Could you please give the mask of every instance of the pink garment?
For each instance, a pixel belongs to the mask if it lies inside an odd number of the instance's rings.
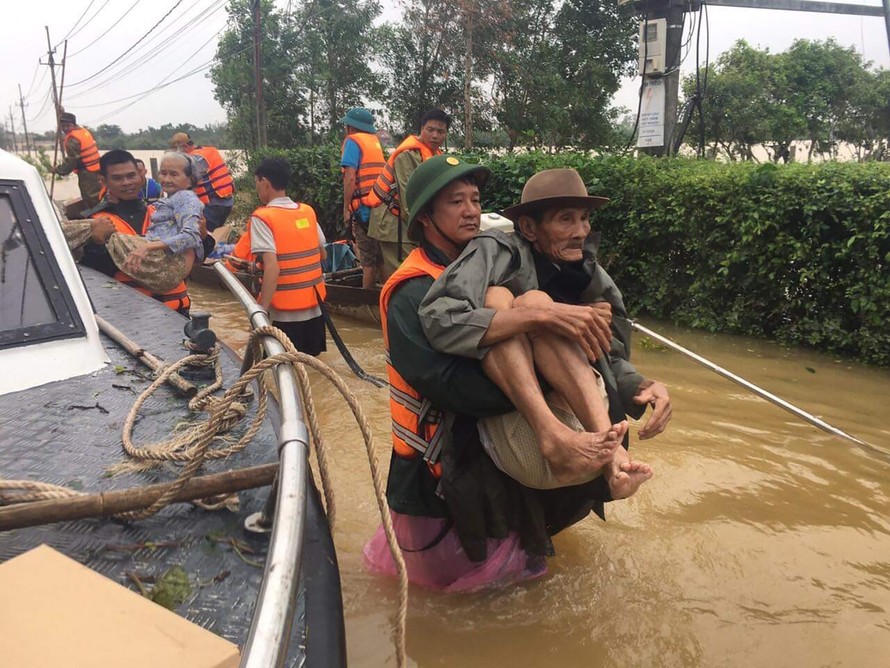
[[[468,592],[482,589],[503,587],[520,581],[542,577],[547,571],[544,558],[531,557],[521,548],[518,534],[512,533],[505,539],[488,539],[488,559],[479,563],[471,561],[463,550],[455,530],[451,528],[435,546],[421,551],[411,552],[425,547],[436,540],[445,524],[445,519],[403,515],[391,511],[395,533],[406,563],[409,579],[412,584],[448,592]],[[366,567],[371,574],[396,576],[397,572],[382,525],[364,548],[363,554]]]

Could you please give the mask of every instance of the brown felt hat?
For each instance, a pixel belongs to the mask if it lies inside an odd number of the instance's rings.
[[[543,170],[529,178],[523,189],[520,203],[503,210],[503,215],[517,223],[519,216],[555,206],[588,208],[592,210],[599,208],[608,202],[608,198],[589,195],[582,178],[576,170],[568,168]]]

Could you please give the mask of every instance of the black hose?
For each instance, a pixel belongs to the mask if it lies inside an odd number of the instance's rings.
[[[381,388],[389,386],[386,381],[378,377],[364,371],[354,358],[337,330],[323,301],[320,298],[318,301],[321,312],[328,330],[337,348],[349,367],[357,377]]]

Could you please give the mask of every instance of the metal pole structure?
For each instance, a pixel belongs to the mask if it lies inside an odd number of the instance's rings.
[[[262,38],[261,21],[261,5],[260,0],[253,0],[253,12],[254,24],[253,29],[254,51],[254,71],[256,90],[257,141],[258,147],[263,147],[267,144],[266,131],[265,109],[263,94],[262,59],[262,55],[261,42]]]
[[[25,106],[22,93],[21,85],[18,83],[18,88],[20,96],[20,106],[23,124],[23,127],[25,139],[26,149],[29,156],[32,155],[31,142],[29,136],[27,127],[25,110]]]
[[[9,107],[9,111],[10,127],[12,136],[13,148],[13,152],[18,153],[18,144],[14,122],[14,115],[11,104]]]
[[[636,330],[662,343],[672,349],[685,355],[701,365],[738,384],[764,399],[778,406],[824,431],[885,455],[890,456],[890,452],[861,440],[835,427],[743,378],[731,372],[650,329],[646,328],[635,321],[629,320],[630,325]]]
[[[888,49],[890,49],[890,0],[883,0],[883,8],[884,12],[885,26],[887,34],[888,44]]]
[[[679,69],[681,53],[684,11],[688,5],[681,4],[675,0],[669,0],[656,8],[649,11],[647,15],[650,20],[661,18],[666,19],[667,28],[665,36],[665,51],[664,55],[665,73],[646,73],[644,78],[647,82],[661,77],[665,89],[663,114],[664,124],[662,145],[639,149],[643,153],[658,156],[670,156],[673,152],[673,138],[677,124],[680,73]]]
[[[64,42],[63,52],[62,69],[61,82],[59,88],[57,101],[58,109],[58,113],[62,112],[62,102],[64,87],[67,58],[67,39]]]
[[[54,51],[52,47],[48,27],[49,26],[45,26],[48,49],[48,63],[51,73],[52,88],[54,108],[54,129],[55,133],[53,159],[52,164],[55,168],[58,159],[59,139],[59,101],[55,73],[55,63],[53,55]],[[55,181],[55,173],[53,172],[51,177],[50,196],[51,200],[53,196]]]
[[[281,425],[279,431],[279,476],[277,480],[277,503],[264,575],[248,637],[242,651],[240,668],[266,668],[285,665],[298,590],[307,497],[308,453],[309,433],[302,419],[303,411],[295,372],[290,365],[279,365],[274,369],[280,396]],[[214,270],[226,286],[245,308],[252,328],[272,325],[269,317],[237,279],[220,263],[215,263]],[[263,336],[263,346],[268,355],[283,353],[285,348],[272,336]]]

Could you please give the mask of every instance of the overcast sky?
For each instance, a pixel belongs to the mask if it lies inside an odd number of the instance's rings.
[[[9,107],[13,105],[17,131],[22,130],[17,84],[22,84],[29,130],[41,132],[52,128],[49,68],[38,64],[38,59],[46,60],[47,43],[44,26],[48,26],[53,43],[58,45],[55,58],[61,61],[63,37],[68,36],[68,60],[62,104],[84,124],[115,123],[127,131],[168,123],[190,122],[197,125],[225,121],[225,114],[214,99],[207,69],[214,55],[217,39],[226,22],[225,0],[36,0],[5,0],[0,45],[0,113],[8,124]],[[853,47],[878,66],[890,67],[887,35],[882,18],[712,7],[709,12],[711,61],[742,37],[756,46],[776,52],[785,50],[795,38],[822,39],[834,37],[840,44]],[[615,98],[615,104],[635,109],[639,79],[628,79]],[[383,0],[386,17],[397,17],[396,0]],[[683,73],[695,71],[694,47],[683,64]],[[168,17],[140,44],[132,45],[173,8]],[[145,97],[140,94],[165,82],[175,82]],[[704,61],[705,35],[703,31],[700,59]],[[878,0],[861,0],[861,4],[881,5]],[[278,5],[287,6],[286,0],[278,0]]]

